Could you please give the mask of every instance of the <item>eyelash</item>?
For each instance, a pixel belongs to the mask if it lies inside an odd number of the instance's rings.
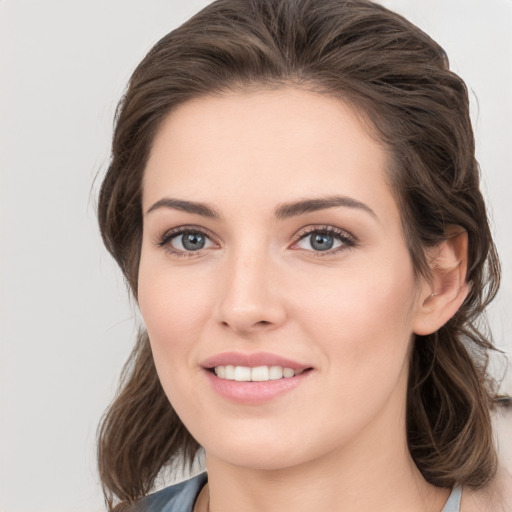
[[[161,237],[157,245],[165,249],[166,251],[174,256],[183,257],[193,257],[202,254],[204,249],[193,251],[184,251],[173,248],[170,242],[176,237],[188,234],[200,234],[211,240],[215,238],[210,232],[202,228],[191,226],[185,227],[177,227],[165,232]]]
[[[330,225],[326,225],[324,226],[311,226],[300,232],[294,239],[293,245],[313,234],[326,235],[335,238],[341,242],[341,246],[337,248],[321,251],[304,250],[309,253],[313,253],[316,257],[322,257],[336,254],[339,252],[354,248],[357,244],[356,238],[352,235],[345,231]]]
[[[317,251],[304,249],[302,250],[315,255],[315,257],[322,257],[336,254],[342,251],[351,249],[357,245],[357,239],[352,235],[343,230],[332,226],[326,225],[324,226],[310,226],[296,235],[293,240],[292,245],[296,244],[302,240],[313,234],[326,235],[334,238],[341,242],[341,246],[323,251]],[[194,257],[202,254],[205,249],[201,249],[196,251],[185,251],[174,249],[170,243],[174,238],[188,234],[200,234],[213,241],[215,238],[209,231],[202,228],[191,226],[174,228],[165,232],[158,241],[157,246],[161,247],[174,256],[183,257]]]

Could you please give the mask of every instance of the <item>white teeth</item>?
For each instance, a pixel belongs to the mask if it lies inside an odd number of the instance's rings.
[[[230,380],[234,380],[235,378],[235,368],[233,365],[229,365],[225,367],[225,377],[223,377]]]
[[[251,368],[248,367],[236,366],[234,370],[234,380],[237,381],[251,381]]]
[[[269,376],[270,380],[277,380],[283,378],[283,368],[279,366],[271,366],[269,372]]]
[[[283,377],[285,378],[289,378],[294,376],[294,370],[289,368],[284,368],[283,371]]]
[[[265,381],[269,380],[269,368],[266,366],[259,366],[261,367],[256,367],[251,369],[251,380],[254,381]]]
[[[253,381],[258,382],[262,382],[270,380],[278,380],[282,378],[290,378],[303,373],[303,370],[295,370],[278,366],[267,366],[249,367],[229,365],[225,366],[216,366],[214,369],[215,374],[222,379],[232,380],[244,382]]]

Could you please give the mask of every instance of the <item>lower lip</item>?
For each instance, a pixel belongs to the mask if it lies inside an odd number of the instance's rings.
[[[219,378],[212,371],[205,370],[205,373],[214,391],[223,397],[233,402],[244,404],[262,404],[280,396],[294,389],[307,379],[312,372],[309,370],[293,377],[261,382],[243,382]]]

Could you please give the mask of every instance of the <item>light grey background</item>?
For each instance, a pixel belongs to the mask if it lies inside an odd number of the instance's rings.
[[[0,512],[94,512],[104,510],[95,469],[95,432],[100,416],[113,395],[121,366],[132,345],[136,314],[126,297],[123,280],[100,242],[95,217],[96,174],[106,167],[114,109],[132,70],[152,44],[208,2],[204,0],[0,0],[1,97],[0,102],[1,177],[0,186],[1,249],[0,442]],[[503,287],[491,313],[497,344],[511,353],[512,315],[508,314],[512,303],[512,127],[512,0],[382,0],[385,5],[406,15],[446,47],[453,69],[466,80],[472,92],[472,110],[478,142],[478,155],[484,175],[483,187],[492,210],[496,239],[503,259],[504,273]],[[512,392],[510,376],[506,391]]]

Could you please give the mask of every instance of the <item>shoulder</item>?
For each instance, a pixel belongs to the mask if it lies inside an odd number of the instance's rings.
[[[130,512],[192,512],[197,497],[202,487],[206,484],[207,478],[206,472],[187,480],[171,486],[149,495],[135,504]]]
[[[512,476],[505,468],[500,468],[496,476],[491,483],[482,489],[477,490],[465,489],[463,493],[460,512],[512,512]]]

